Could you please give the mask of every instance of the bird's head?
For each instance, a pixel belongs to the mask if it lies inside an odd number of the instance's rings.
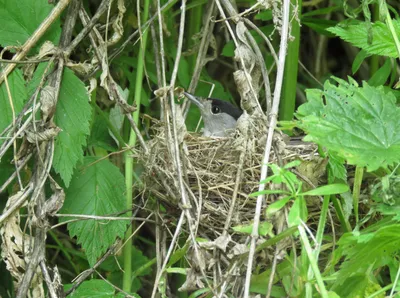
[[[222,100],[209,98],[204,98],[196,96],[186,92],[184,92],[185,96],[200,109],[201,114],[203,118],[204,126],[204,136],[219,137],[226,137],[235,131],[236,125],[238,119],[242,114],[244,112],[230,103]]]

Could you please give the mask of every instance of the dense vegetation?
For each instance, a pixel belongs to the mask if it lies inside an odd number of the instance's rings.
[[[400,110],[399,106],[400,4],[398,0],[368,0],[166,1],[101,0],[15,1],[0,0],[0,177],[1,297],[64,297],[254,297],[258,294],[269,297],[395,297],[399,291],[400,258]],[[201,127],[199,110],[181,97],[182,89],[199,96],[223,99],[241,107],[250,117],[230,140],[204,139],[194,132]],[[281,132],[309,143],[296,152],[280,148],[283,138]]]

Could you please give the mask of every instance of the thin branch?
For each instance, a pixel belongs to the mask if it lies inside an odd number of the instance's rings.
[[[62,12],[67,6],[71,0],[60,0],[50,13],[49,15],[41,24],[32,35],[25,43],[22,47],[20,51],[12,58],[12,61],[19,61],[23,59],[31,49],[39,40],[48,29],[53,22],[59,17]],[[16,64],[14,63],[9,63],[0,76],[0,86],[4,79],[6,75],[7,77],[16,66]]]
[[[21,193],[19,198],[12,207],[11,207],[5,212],[0,216],[0,226],[4,220],[5,220],[13,213],[23,205],[25,201],[32,192],[34,188],[33,185],[33,183],[29,183],[25,188],[23,191],[20,191]]]
[[[262,165],[260,181],[266,180],[268,170],[268,166],[272,144],[274,132],[277,122],[277,116],[279,108],[285,62],[287,47],[289,27],[290,0],[283,0],[283,16],[281,36],[279,56],[279,62],[277,65],[277,75],[272,108],[269,118],[268,133]],[[248,298],[250,293],[250,284],[252,272],[253,260],[255,256],[256,242],[258,238],[258,231],[259,227],[262,204],[264,196],[260,194],[257,198],[253,227],[251,236],[251,240],[246,274],[244,298]],[[260,192],[265,189],[265,184],[260,182],[259,189]]]
[[[209,6],[206,15],[206,21],[202,29],[203,36],[198,50],[196,62],[195,66],[191,80],[188,90],[191,93],[195,91],[202,70],[205,64],[205,59],[209,46],[213,32],[215,24],[212,20],[216,13],[215,1],[212,1]],[[184,118],[186,118],[192,101],[186,100],[182,107]]]
[[[68,57],[75,48],[86,36],[93,28],[100,18],[104,13],[110,5],[111,1],[109,0],[103,0],[100,4],[96,12],[92,18],[91,17],[90,21],[85,24],[84,25],[83,23],[84,27],[82,30],[70,44],[66,47],[65,52]]]
[[[65,291],[65,296],[67,296],[77,289],[80,285],[82,283],[90,276],[94,273],[97,268],[112,254],[113,254],[116,247],[118,247],[118,243],[121,241],[119,239],[115,244],[110,247],[109,248],[105,254],[100,258],[92,268],[88,269],[83,272],[73,281],[74,283],[72,287],[66,292]]]

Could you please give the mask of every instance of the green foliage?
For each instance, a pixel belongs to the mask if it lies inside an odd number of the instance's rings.
[[[355,74],[359,69],[361,65],[364,61],[364,60],[371,55],[366,52],[366,51],[362,49],[356,56],[353,62],[352,67],[352,73]]]
[[[268,281],[270,277],[271,271],[272,270],[267,270],[259,274],[254,274],[252,275],[250,288],[253,293],[257,293],[266,295],[268,286]],[[283,288],[279,286],[273,286],[272,289],[271,293],[272,297],[284,297],[286,296],[285,292]],[[274,280],[274,283],[278,282],[278,280],[277,275]]]
[[[347,181],[347,171],[344,165],[344,159],[338,156],[333,152],[329,152],[328,167],[328,179],[331,179],[327,182],[332,183],[336,180]]]
[[[86,138],[89,133],[89,122],[91,119],[91,109],[87,92],[84,83],[70,70],[65,68],[61,86],[59,99],[55,115],[55,124],[62,129],[56,140],[55,146],[53,166],[56,172],[60,174],[67,188],[71,180],[73,171],[78,161],[82,160],[83,156],[83,146],[86,145]]]
[[[117,167],[112,164],[107,160],[99,160],[94,157],[85,157],[79,168],[75,170],[73,178],[66,192],[66,199],[63,207],[60,213],[67,214],[75,214],[99,216],[114,215],[124,210],[124,178]],[[127,225],[127,221],[105,220],[98,220],[90,219],[67,224],[71,237],[77,237],[78,243],[82,245],[88,258],[89,263],[92,267],[99,256],[106,251],[107,248],[114,243],[116,237],[122,237],[126,229]],[[65,218],[62,220],[67,220],[71,218]]]
[[[333,151],[350,163],[359,166],[367,166],[370,171],[393,164],[400,161],[400,134],[397,129],[400,125],[400,109],[396,105],[396,99],[392,93],[386,91],[381,87],[372,87],[365,83],[361,88],[352,78],[349,83],[337,78],[332,78],[338,82],[338,86],[327,81],[324,86],[324,90],[309,89],[307,93],[308,102],[299,107],[297,116],[300,120],[299,127],[305,130],[308,134],[304,140],[320,144]]]
[[[0,35],[0,44],[3,46],[22,46],[26,41],[48,15],[54,7],[46,1],[38,1],[24,0],[18,1],[0,0],[0,16],[1,24]],[[58,42],[60,35],[60,21],[58,18],[45,33],[39,42],[33,49],[37,53],[43,41],[48,40],[55,44]]]
[[[400,224],[387,224],[373,232],[358,234],[354,233],[352,234],[348,233],[342,236],[338,243],[339,247],[336,258],[338,259],[343,256],[346,258],[340,269],[337,273],[334,288],[341,287],[346,284],[349,278],[354,278],[361,275],[359,274],[371,273],[377,268],[387,265],[390,261],[390,259],[398,257],[400,241],[399,232]],[[357,283],[361,283],[358,279]],[[371,278],[370,274],[367,275]]]
[[[391,63],[390,59],[386,59],[382,67],[379,68],[368,81],[368,84],[371,86],[375,86],[377,87],[385,84],[389,77],[391,73],[392,69]]]
[[[380,285],[370,280],[370,275],[363,273],[358,273],[353,276],[349,277],[346,281],[346,283],[340,286],[334,287],[335,290],[339,297],[368,297],[373,294],[377,291],[381,289]],[[373,297],[378,297],[385,298],[384,292]]]
[[[9,75],[7,79],[11,95],[11,99],[9,96],[7,90],[6,84],[4,82],[0,87],[0,109],[1,113],[0,118],[0,132],[2,132],[9,124],[13,122],[13,109],[14,111],[14,117],[18,116],[19,112],[23,109],[23,105],[27,98],[27,91],[25,86],[25,82],[22,76],[22,72],[17,69]],[[4,140],[0,139],[0,144],[2,144]],[[10,106],[12,101],[13,108]]]
[[[88,139],[88,146],[98,147],[102,148],[111,152],[116,151],[116,148],[111,145],[116,144],[113,140],[106,121],[98,114],[96,114],[89,138]]]
[[[280,109],[288,111],[284,119],[292,119],[294,104],[302,99],[304,90],[334,73],[339,76],[352,72],[357,76],[347,82],[335,78],[336,82],[326,81],[323,90],[307,90],[308,102],[298,109],[298,126],[309,134],[305,139],[318,143],[328,171],[327,184],[324,176],[318,181],[325,185],[309,190],[298,176],[300,160],[283,166],[269,165],[272,174],[261,183],[267,184],[265,190],[251,194],[247,200],[254,200],[257,195],[268,195],[270,199],[257,232],[266,239],[257,243],[256,253],[257,261],[251,280],[251,292],[266,295],[270,275],[274,272],[271,297],[319,297],[322,292],[315,291],[319,270],[325,278],[318,281],[318,291],[325,283],[329,297],[382,297],[396,279],[400,241],[397,236],[400,225],[394,223],[400,219],[400,185],[398,173],[391,165],[400,162],[400,115],[393,86],[398,78],[394,61],[398,54],[392,34],[386,24],[372,20],[396,17],[397,1],[387,0],[393,6],[391,15],[379,15],[378,1],[358,1],[356,8],[351,8],[349,1],[332,0],[329,7],[305,5],[291,20],[292,35],[295,39],[290,43],[286,63],[284,92],[289,92],[290,106],[281,101]],[[129,212],[137,194],[136,183],[129,180],[144,169],[132,153],[118,154],[129,140],[136,139],[124,113],[101,88],[97,88],[90,104],[84,81],[67,68],[64,72],[54,123],[63,130],[55,139],[54,163],[50,175],[64,187],[67,196],[61,213],[100,216],[118,216],[124,209]],[[118,56],[108,60],[110,72],[128,102],[138,104],[134,119],[145,139],[152,138],[151,119],[143,114],[160,119],[160,101],[151,94],[158,86],[158,72],[150,28],[142,27],[142,39],[133,40]],[[71,235],[86,253],[77,252],[72,240],[63,237],[47,245],[46,254],[55,248],[68,258],[69,266],[57,255],[53,258],[63,274],[71,268],[76,274],[87,265],[86,257],[91,267],[117,237],[123,238],[129,220],[80,219],[67,225]],[[114,285],[126,288],[126,281],[132,292],[149,293],[154,277],[157,251],[154,244],[153,223],[144,223],[147,228],[132,237],[135,245],[126,241],[122,255],[108,258],[98,269]],[[233,61],[235,44],[225,39],[221,16],[217,15],[212,45],[207,52],[207,58],[216,53],[220,56],[203,67],[195,95],[218,98],[238,103],[238,95],[231,75],[236,68]],[[28,39],[53,8],[47,1],[22,0],[18,2],[0,0],[0,46],[20,46]],[[179,63],[176,86],[187,88],[191,81],[198,50],[207,0],[188,2],[183,50]],[[19,66],[8,77],[16,117],[20,112],[27,100],[37,89],[42,78],[54,70],[53,64],[39,63],[30,81],[32,67]],[[164,46],[167,86],[176,60],[180,7],[174,0],[163,13]],[[277,2],[274,12],[259,5],[252,11],[241,16],[252,21],[270,40],[277,53],[279,49],[281,15],[274,14],[281,5]],[[377,171],[361,180],[360,219],[353,232],[342,235],[337,248],[340,229],[332,229],[339,217],[342,230],[353,231],[355,207],[349,186],[355,180],[353,167],[345,166],[345,162]],[[99,279],[85,281],[70,297],[124,297],[109,284]],[[190,239],[174,249],[164,273],[176,273],[185,279],[192,249]],[[137,12],[136,1],[126,1],[127,10],[123,17],[124,34],[117,47],[138,27],[137,15],[146,16],[150,1],[144,1]],[[0,132],[13,122],[6,84],[0,85]],[[27,59],[31,59],[46,39],[57,45],[65,15],[65,11],[29,53]],[[271,54],[262,37],[255,30],[250,30],[264,56],[271,86],[275,86],[274,75],[276,68]],[[12,147],[0,159],[0,184],[8,179],[15,169]],[[90,45],[86,40],[84,46],[77,46],[67,62],[95,61],[93,51],[85,51]],[[164,274],[159,285],[160,296],[177,295],[176,279]],[[249,221],[232,228],[235,233],[229,248],[253,232],[253,222]],[[20,173],[23,186],[30,179],[35,165],[40,162],[35,155]],[[263,257],[268,249],[281,248],[275,272]],[[186,120],[188,130],[195,130],[200,117],[199,110],[193,106]],[[256,4],[254,0],[232,1],[241,13]],[[170,212],[160,226],[174,229],[176,223],[175,212]],[[277,232],[275,223],[287,209],[289,216],[283,218],[289,227]],[[206,287],[192,292],[189,297],[213,296],[212,289]],[[81,3],[90,16],[94,14],[96,5],[85,0]],[[304,222],[310,228],[300,242],[296,238]],[[104,31],[104,15],[98,25],[101,34],[112,33],[112,25]],[[326,217],[333,202],[335,209],[332,227]],[[321,35],[329,37],[338,36],[349,43],[342,43],[338,38],[330,39],[328,48]],[[392,20],[395,32],[400,36],[400,20]],[[364,17],[365,22],[346,19],[346,15]],[[9,194],[14,193],[20,181],[8,186]],[[297,70],[300,60],[315,79],[301,69]],[[356,57],[352,57],[352,45],[362,49]],[[110,20],[115,20],[115,2],[109,12]],[[3,280],[1,293],[12,292]],[[25,141],[22,136],[16,140],[18,150]],[[187,229],[182,228],[180,238],[187,239]],[[361,78],[368,81],[360,87],[355,81]],[[381,65],[374,55],[386,56]],[[148,33],[150,39],[147,47],[142,43]],[[169,213],[169,206],[159,206],[165,213]],[[334,56],[338,46],[344,54]],[[151,196],[147,207],[155,207]],[[295,23],[299,18],[301,22],[301,32]],[[293,247],[284,242],[292,237]],[[14,49],[4,53],[7,60]],[[109,153],[113,155],[108,159],[99,159]],[[120,172],[125,165],[125,181]],[[81,29],[79,21],[73,36]],[[45,182],[46,192],[50,191],[49,183]],[[91,78],[99,77],[101,72],[96,72]],[[266,97],[262,87],[260,98]],[[373,224],[377,217],[383,221]],[[243,252],[238,258],[248,257]],[[263,110],[266,103],[260,100]],[[167,231],[165,241],[170,241]],[[40,110],[34,117],[40,118]],[[72,219],[65,216],[62,221]]]
[[[399,220],[400,218],[400,177],[394,172],[381,178],[373,185],[371,192],[372,198],[377,204],[375,207],[380,213],[387,215],[395,215],[394,219]]]
[[[69,297],[78,297],[93,298],[98,297],[102,298],[117,297],[126,297],[120,292],[116,293],[115,289],[112,284],[108,283],[101,279],[92,279],[83,282],[76,290],[69,295]],[[73,285],[65,285],[64,289],[66,290],[70,289]],[[130,294],[136,298],[140,298],[139,294]]]
[[[134,269],[131,288],[131,292],[135,292],[141,289],[143,285],[139,277],[149,276],[152,272],[151,267],[155,262],[149,260],[143,253],[141,250],[134,246],[133,246],[131,259],[132,263],[132,268]],[[122,264],[123,260],[122,256],[115,257],[113,256],[106,259],[106,261],[102,263],[100,268],[108,272],[107,278],[109,282],[118,287],[122,288],[123,284],[123,273],[121,270],[120,264]]]
[[[354,21],[349,24],[345,23],[338,24],[337,26],[327,29],[328,31],[333,33],[342,39],[364,50],[369,54],[385,56],[394,58],[398,58],[398,54],[394,40],[389,29],[385,23],[379,22],[374,22],[370,28],[367,22],[359,22]],[[393,24],[397,35],[400,35],[400,20],[393,20]]]

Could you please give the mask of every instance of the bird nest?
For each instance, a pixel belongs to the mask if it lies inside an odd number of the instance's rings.
[[[225,230],[229,231],[231,227],[251,222],[254,217],[256,198],[248,195],[258,191],[266,138],[265,119],[257,119],[250,124],[251,129],[244,133],[238,129],[233,137],[227,138],[214,138],[204,137],[194,133],[187,133],[183,135],[179,156],[181,165],[183,182],[187,199],[185,204],[182,200],[182,192],[176,169],[174,147],[165,136],[165,129],[159,125],[155,130],[154,136],[149,143],[149,154],[141,155],[146,171],[144,177],[145,190],[150,192],[157,197],[168,210],[168,215],[180,214],[184,208],[189,210],[195,222],[198,234],[209,239],[216,239]],[[284,143],[280,133],[275,133],[270,163],[285,164],[296,159],[307,160],[312,159],[316,150],[316,145],[299,142],[295,144],[290,142]],[[263,202],[263,210],[267,207],[267,203]]]

